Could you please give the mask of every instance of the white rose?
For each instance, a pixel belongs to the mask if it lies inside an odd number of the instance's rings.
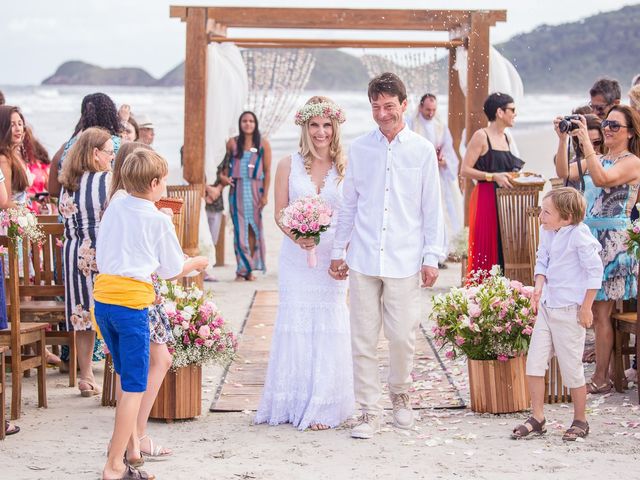
[[[174,337],[179,338],[183,337],[182,336],[183,331],[181,327],[182,326],[175,326],[173,330],[173,333]]]
[[[188,305],[184,307],[183,312],[187,312],[188,314],[193,315],[195,312],[194,306]]]
[[[25,228],[28,226],[28,222],[26,218],[24,217],[18,217],[17,222],[20,227]]]
[[[37,221],[34,215],[30,213],[28,214],[27,215],[27,221],[30,226],[35,226],[37,223]]]
[[[191,320],[191,319],[193,315],[190,313],[186,311],[182,311],[182,318],[187,321]]]
[[[167,295],[169,292],[169,290],[166,284],[162,284],[159,290],[160,294],[163,295]]]

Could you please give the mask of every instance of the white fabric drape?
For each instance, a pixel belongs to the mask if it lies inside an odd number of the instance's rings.
[[[226,140],[237,133],[238,119],[243,110],[248,94],[248,81],[246,69],[239,49],[234,43],[211,43],[208,48],[208,70],[207,87],[205,172],[208,184],[215,180],[217,166],[224,157]]]
[[[524,94],[523,82],[514,66],[492,46],[490,47],[489,70],[489,93],[500,92],[508,94],[512,96],[516,104],[521,100]],[[467,94],[467,63],[468,59],[467,50],[463,47],[456,47],[456,60],[454,68],[458,71],[459,83],[462,91],[466,97]]]

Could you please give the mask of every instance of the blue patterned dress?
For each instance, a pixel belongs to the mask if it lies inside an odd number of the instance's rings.
[[[602,246],[601,256],[604,267],[604,274],[602,287],[598,293],[595,300],[601,301],[612,300],[628,300],[637,296],[638,260],[633,256],[628,254],[626,243],[628,237],[626,230],[630,223],[630,214],[637,198],[639,186],[626,184],[614,187],[604,188],[595,186],[591,177],[588,173],[584,178],[585,182],[585,190],[584,194],[587,202],[587,210],[584,222],[589,226],[592,233]],[[611,168],[615,162],[605,157],[601,157],[601,163],[605,170]]]

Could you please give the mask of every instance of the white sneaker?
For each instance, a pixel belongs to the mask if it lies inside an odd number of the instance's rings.
[[[411,429],[414,425],[414,414],[410,404],[409,395],[405,393],[395,394],[390,392],[390,396],[393,407],[393,425],[402,429]]]
[[[374,434],[379,433],[380,429],[380,420],[378,416],[367,413],[363,413],[358,419],[358,423],[352,428],[351,433],[351,438],[364,439],[368,439],[373,438]]]

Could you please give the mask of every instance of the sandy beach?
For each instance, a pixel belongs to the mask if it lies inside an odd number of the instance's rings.
[[[526,413],[510,415],[476,415],[468,409],[448,410],[421,410],[415,429],[408,431],[398,430],[387,424],[380,435],[369,441],[352,441],[346,428],[320,432],[299,432],[289,425],[274,427],[252,425],[253,413],[210,413],[209,409],[223,372],[222,368],[214,366],[203,369],[202,415],[195,420],[171,423],[150,422],[149,431],[155,442],[174,449],[174,455],[167,460],[147,463],[145,469],[161,479],[439,479],[541,479],[553,474],[562,479],[632,478],[640,460],[640,409],[636,390],[588,398],[589,416],[592,432],[584,442],[563,444],[560,436],[571,420],[572,405],[554,405],[547,408],[548,433],[545,437],[515,442],[509,439],[510,428],[526,417]],[[22,417],[15,422],[23,430],[0,443],[0,479],[14,480],[57,479],[98,479],[105,459],[105,450],[113,424],[114,409],[101,407],[99,397],[81,398],[76,388],[68,388],[68,377],[51,368],[48,372],[48,409],[36,409],[35,376],[25,379]],[[215,294],[214,299],[235,331],[241,327],[255,290],[275,290],[277,286],[277,260],[281,236],[273,221],[273,209],[270,203],[265,212],[268,271],[255,282],[233,282],[235,265],[231,243],[231,228],[227,227],[226,267],[211,269],[220,282],[206,284]],[[552,156],[558,143],[551,128],[541,131],[528,130],[515,135],[528,169],[552,176]],[[460,283],[460,264],[450,263],[448,269],[442,271],[436,288],[423,291],[426,323],[429,298]],[[465,362],[458,360],[446,364],[463,397],[467,399]],[[96,369],[97,378],[102,379],[102,367],[100,363]],[[274,152],[274,158],[280,158],[284,152]]]

